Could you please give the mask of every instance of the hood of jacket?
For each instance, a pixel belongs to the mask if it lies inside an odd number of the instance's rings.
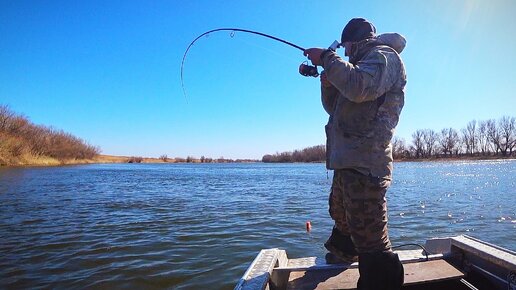
[[[377,41],[392,48],[399,54],[402,52],[406,45],[406,39],[401,35],[397,33],[386,33],[379,35],[376,37]]]
[[[397,33],[384,33],[368,39],[355,43],[352,48],[352,53],[349,58],[349,61],[355,65],[361,59],[373,48],[377,46],[384,45],[388,46],[395,50],[399,54],[403,51],[406,45],[406,39],[401,35]]]

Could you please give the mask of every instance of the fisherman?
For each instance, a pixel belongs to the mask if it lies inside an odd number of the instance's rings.
[[[330,116],[326,128],[327,141],[326,164],[328,169],[335,170],[329,200],[329,211],[334,224],[331,235],[324,245],[329,252],[326,257],[328,262],[352,262],[358,259],[360,276],[357,287],[362,290],[401,289],[404,279],[404,271],[398,255],[392,252],[387,226],[386,192],[392,181],[393,158],[391,140],[404,103],[404,90],[406,79],[404,65],[399,55],[405,46],[405,40],[401,35],[394,33],[377,35],[375,26],[364,18],[353,18],[343,29],[340,43],[345,49],[345,56],[349,56],[349,61],[344,61],[333,49],[311,48],[304,51],[313,64],[325,68],[320,77],[322,106]]]

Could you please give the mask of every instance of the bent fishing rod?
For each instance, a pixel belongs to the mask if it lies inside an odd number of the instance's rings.
[[[197,37],[190,43],[185,52],[182,60],[181,67],[181,74],[180,74],[183,93],[186,100],[186,91],[184,85],[184,77],[183,73],[185,60],[188,53],[193,44],[202,37],[211,33],[222,31],[231,31],[231,37],[233,37],[235,32],[241,32],[248,33],[261,36],[283,43],[292,47],[300,50],[304,52],[306,49],[290,42],[274,36],[259,32],[245,29],[235,28],[218,28],[203,33]],[[304,76],[310,76],[315,77],[319,76],[317,66],[311,66],[305,61],[300,65],[299,70],[300,74]],[[337,42],[334,42],[333,46]]]

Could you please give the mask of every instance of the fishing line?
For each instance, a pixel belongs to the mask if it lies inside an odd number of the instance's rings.
[[[235,32],[241,32],[253,34],[265,37],[285,44],[300,50],[304,52],[306,49],[290,42],[274,36],[259,32],[250,30],[235,28],[217,28],[219,29],[214,29],[203,33],[197,37],[190,43],[185,52],[182,60],[181,67],[181,73],[180,75],[181,79],[181,83],[183,91],[186,100],[187,102],[187,97],[185,88],[184,83],[184,78],[183,74],[184,68],[184,63],[188,52],[195,42],[202,37],[211,33],[221,31],[230,31],[230,37],[234,37]]]
[[[239,41],[242,45],[246,45],[252,48],[258,48],[278,57],[279,58],[287,60],[293,63],[299,63],[299,56],[296,57],[292,55],[278,52],[278,50],[272,49],[263,45],[253,42],[248,39],[244,37],[238,38],[234,37],[234,41]]]

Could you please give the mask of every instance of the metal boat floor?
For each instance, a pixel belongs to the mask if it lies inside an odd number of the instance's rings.
[[[516,289],[516,252],[510,251],[468,236],[457,236],[446,238],[436,238],[427,240],[425,247],[431,255],[424,255],[422,250],[409,250],[395,251],[399,256],[403,264],[405,272],[405,284],[402,290],[432,290],[495,289],[499,290]],[[260,290],[269,289],[273,290],[296,289],[355,289],[359,276],[358,269],[358,263],[348,264],[326,264],[325,258],[313,257],[289,259],[285,250],[274,248],[261,250],[236,285],[235,290]]]
[[[332,269],[321,269],[291,270],[288,280],[287,289],[356,289],[357,282],[359,277],[359,273],[357,268],[340,269],[336,268]],[[404,287],[413,285],[438,282],[448,280],[458,280],[462,278],[464,274],[444,260],[429,260],[431,261],[408,263],[403,265],[405,273],[405,282]]]
[[[279,267],[279,270],[288,269],[307,268],[316,266],[317,267],[336,268],[334,267],[341,268],[345,267],[354,268],[358,267],[358,261],[352,264],[347,266],[342,264],[326,264],[325,258],[321,258],[312,256],[312,257],[295,258],[289,259],[285,267]],[[421,250],[405,250],[401,251],[395,251],[399,256],[400,260],[405,263],[410,262],[422,261],[426,260],[426,257]],[[440,259],[444,256],[441,254],[429,254],[427,258],[431,260]]]

